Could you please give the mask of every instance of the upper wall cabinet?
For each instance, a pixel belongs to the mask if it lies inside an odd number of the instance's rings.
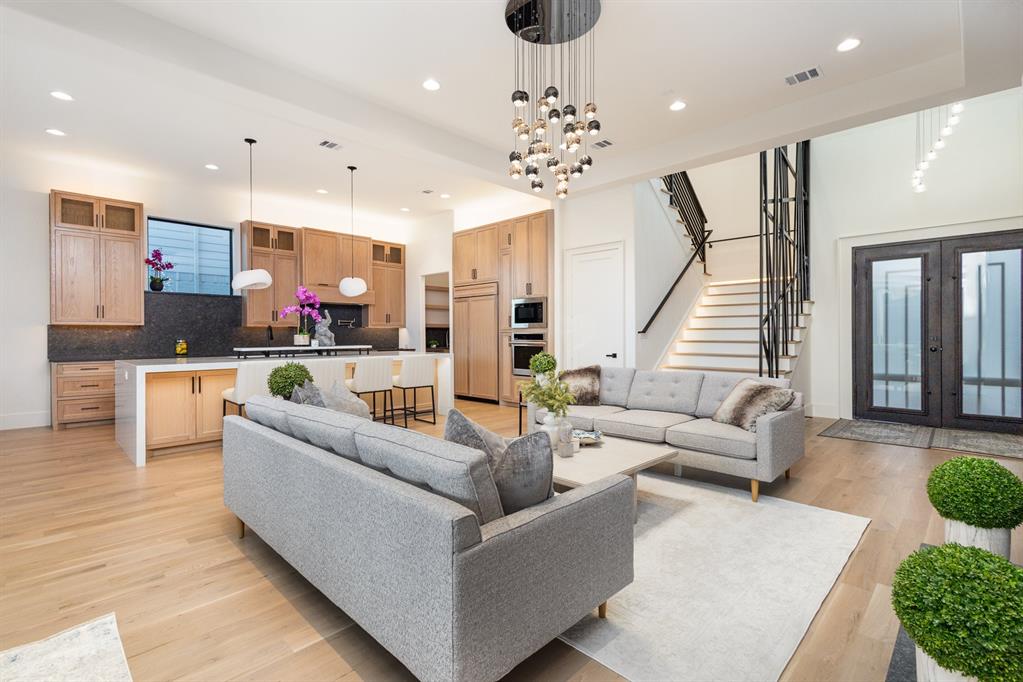
[[[377,266],[404,267],[405,263],[405,258],[404,253],[405,249],[404,245],[395,243],[372,241],[372,265]]]
[[[297,255],[299,248],[300,236],[300,229],[291,227],[246,221],[245,225],[248,225],[249,247],[253,252],[274,252]]]
[[[245,221],[241,225],[241,235],[242,260],[245,269],[265,269],[271,274],[272,286],[266,289],[244,291],[244,322],[246,326],[297,327],[295,318],[281,318],[280,309],[295,302],[294,293],[300,282],[300,254],[302,247],[302,230],[297,228]]]
[[[498,225],[491,225],[456,233],[453,239],[453,284],[457,285],[478,283],[499,280],[499,242]]]
[[[145,277],[142,235],[143,204],[54,190],[51,194],[50,242],[51,246],[50,269],[51,324],[122,325],[141,325],[144,321],[144,297]]]
[[[546,297],[550,295],[549,289],[550,247],[552,243],[553,219],[550,211],[528,215],[512,221],[512,281],[511,292],[513,298],[533,297]]]
[[[371,239],[367,237],[347,235],[333,231],[306,227],[302,229],[301,247],[302,257],[301,283],[317,295],[322,302],[362,305],[374,303],[376,297],[371,256]],[[356,297],[344,297],[339,290],[340,281],[349,276],[360,277],[366,281],[368,289],[366,293]]]

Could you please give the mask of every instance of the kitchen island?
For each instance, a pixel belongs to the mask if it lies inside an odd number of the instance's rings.
[[[233,373],[241,364],[249,362],[267,362],[266,358],[241,359],[234,357],[213,357],[209,358],[168,358],[119,360],[115,362],[114,374],[115,400],[115,435],[117,443],[133,463],[139,467],[145,466],[147,457],[147,380],[151,375],[169,374],[182,378],[199,377],[199,394],[203,393],[201,377],[206,377],[209,385],[217,379],[216,387],[233,385]],[[436,361],[436,396],[438,413],[445,414],[453,405],[452,364],[450,354],[429,352],[428,356]],[[406,358],[420,357],[428,354],[408,351],[388,352],[369,352],[369,357],[386,357],[398,362]],[[346,363],[346,372],[367,354],[329,358],[329,360]],[[209,400],[221,404],[220,393],[210,393]],[[280,364],[291,361],[303,362],[303,358],[280,358]],[[196,394],[195,380],[192,378],[192,395]],[[327,358],[309,358],[310,361],[323,361]],[[183,383],[186,393],[188,384]]]

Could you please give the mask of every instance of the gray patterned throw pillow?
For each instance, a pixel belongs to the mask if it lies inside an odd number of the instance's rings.
[[[366,419],[370,419],[370,410],[366,402],[351,392],[343,382],[336,380],[330,389],[320,393],[325,407],[332,410],[358,416]]]
[[[487,456],[488,462],[505,514],[511,514],[544,501],[553,495],[553,454],[549,436],[541,431],[511,440],[507,440],[472,421],[457,409],[452,409],[447,416],[444,436],[445,440],[483,451]]]
[[[751,432],[756,432],[756,420],[761,416],[773,412],[786,410],[795,400],[795,392],[790,389],[781,388],[762,383],[752,379],[743,379],[737,383],[712,416],[713,421],[737,426]]]
[[[302,386],[296,385],[293,389],[290,399],[292,403],[312,405],[319,407],[325,407],[325,403],[318,387],[312,381],[307,379]]]

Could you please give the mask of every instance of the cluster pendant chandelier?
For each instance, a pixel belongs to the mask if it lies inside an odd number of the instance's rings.
[[[516,146],[509,156],[509,174],[514,180],[524,176],[530,181],[532,190],[538,193],[544,190],[543,169],[552,174],[556,197],[563,199],[567,196],[570,178],[577,178],[594,165],[588,151],[587,139],[599,134],[601,129],[595,101],[595,49],[593,28],[601,12],[600,0],[510,0],[506,7],[506,24],[514,35],[514,89],[511,98],[514,114],[511,124]]]
[[[951,104],[919,112],[916,116],[916,152],[911,181],[912,189],[917,193],[926,192],[925,174],[933,162],[937,160],[939,152],[946,147],[948,137],[953,135],[961,119],[961,114],[964,108],[960,101]]]

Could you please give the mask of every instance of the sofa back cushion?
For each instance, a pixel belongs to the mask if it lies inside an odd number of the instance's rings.
[[[336,411],[328,408],[309,405],[297,405],[287,416],[288,424],[294,438],[355,461],[360,461],[354,435],[355,429],[368,421],[361,417]]]
[[[599,401],[601,405],[610,405],[622,407],[626,407],[628,400],[630,388],[636,373],[634,368],[601,367],[600,376]]]
[[[500,498],[485,455],[481,451],[397,427],[373,422],[362,421],[355,431],[354,437],[360,461],[365,465],[459,503],[474,512],[481,525],[504,516]]]
[[[701,418],[711,418],[724,400],[742,379],[751,379],[766,384],[783,388],[789,388],[791,382],[787,379],[753,376],[730,372],[705,372],[695,415]],[[801,405],[801,396],[797,396],[797,403]]]
[[[642,370],[636,372],[629,393],[627,404],[628,409],[650,410],[692,414],[696,411],[703,379],[703,372]]]
[[[248,418],[262,425],[289,436],[294,436],[288,423],[287,416],[301,406],[284,399],[271,396],[251,395],[245,404],[245,413]]]

